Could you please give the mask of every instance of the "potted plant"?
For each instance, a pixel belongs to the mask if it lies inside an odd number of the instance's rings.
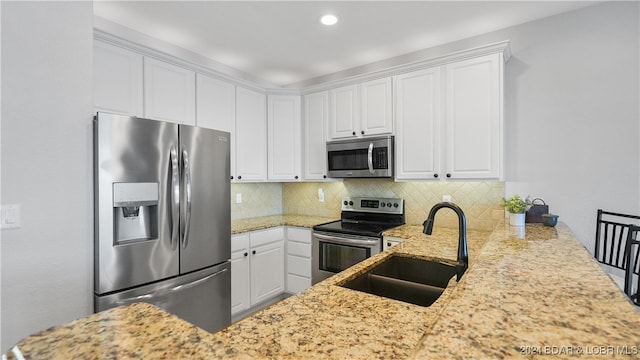
[[[527,210],[531,207],[531,203],[524,198],[517,194],[516,194],[509,198],[503,198],[503,203],[502,204],[505,210],[509,212],[509,224],[513,226],[525,226],[525,214]]]

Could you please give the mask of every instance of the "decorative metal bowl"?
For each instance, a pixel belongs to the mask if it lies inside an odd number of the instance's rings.
[[[550,214],[541,214],[542,222],[545,226],[554,227],[557,223],[558,215]]]

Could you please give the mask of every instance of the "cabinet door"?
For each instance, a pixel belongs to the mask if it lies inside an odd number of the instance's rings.
[[[287,267],[286,288],[288,293],[298,294],[305,290],[311,286],[311,230],[306,228],[287,227]]]
[[[256,247],[251,249],[251,305],[254,305],[281,293],[284,291],[284,241],[283,240]]]
[[[101,111],[143,117],[143,56],[133,52],[99,41],[94,41],[93,94],[94,107],[96,111]]]
[[[360,84],[361,114],[361,126],[360,135],[366,136],[367,135],[390,134],[393,130],[392,111],[392,83],[391,78],[384,78],[367,82]]]
[[[236,174],[235,161],[235,87],[233,84],[215,79],[197,73],[196,78],[196,126],[225,131],[230,133],[231,162],[230,167],[232,175]]]
[[[301,179],[301,137],[300,100],[300,96],[278,95],[269,95],[268,100],[268,180],[293,181]]]
[[[199,74],[197,74],[197,97],[196,120],[197,126],[229,132],[234,132],[235,116],[235,85]]]
[[[441,150],[441,68],[438,67],[395,76],[396,112],[396,180],[433,179],[439,176]]]
[[[447,177],[454,179],[497,179],[501,178],[502,167],[501,163],[502,131],[502,111],[501,107],[503,70],[501,54],[493,54],[446,65],[446,157]]]
[[[195,125],[195,72],[167,63],[150,58],[145,57],[144,62],[144,93],[145,117],[153,119],[191,125]]]
[[[231,258],[231,313],[234,314],[250,308],[250,261],[248,243],[249,245],[249,234],[238,235],[233,236],[231,242],[232,249]]]
[[[359,116],[358,89],[358,85],[352,85],[330,90],[330,135],[332,139],[355,137],[360,126]]]
[[[266,109],[266,98],[264,94],[240,87],[236,87],[236,180],[247,181],[264,181],[267,177],[267,134]]]
[[[307,180],[317,180],[326,179],[327,164],[326,141],[326,132],[328,121],[328,91],[311,94],[304,96],[304,109],[305,113],[304,118],[304,178]]]

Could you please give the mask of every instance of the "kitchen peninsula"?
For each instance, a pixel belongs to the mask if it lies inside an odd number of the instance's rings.
[[[457,244],[457,229],[436,228],[432,236],[422,235],[422,226],[408,225],[389,231],[384,235],[405,238],[404,242],[314,286],[300,295],[288,298],[212,335],[152,306],[140,303],[110,310],[35,334],[18,343],[13,349],[28,358],[87,358],[331,358],[398,358],[494,358],[544,354],[565,357],[624,354],[639,359],[640,339],[636,330],[640,328],[640,314],[576,239],[565,224],[559,223],[554,229],[540,224],[527,225],[523,233],[502,223],[492,232],[468,231],[470,267],[459,284],[453,279],[445,292],[432,306],[426,308],[346,289],[336,285],[384,260],[393,253],[422,258],[455,259]],[[10,359],[16,358],[11,349],[6,355]]]

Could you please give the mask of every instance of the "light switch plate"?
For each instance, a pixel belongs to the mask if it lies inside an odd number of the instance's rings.
[[[240,193],[236,193],[236,204],[238,204],[242,203],[242,194]]]
[[[2,229],[15,229],[21,227],[21,204],[5,204],[0,206],[0,218],[1,222],[0,227]]]

